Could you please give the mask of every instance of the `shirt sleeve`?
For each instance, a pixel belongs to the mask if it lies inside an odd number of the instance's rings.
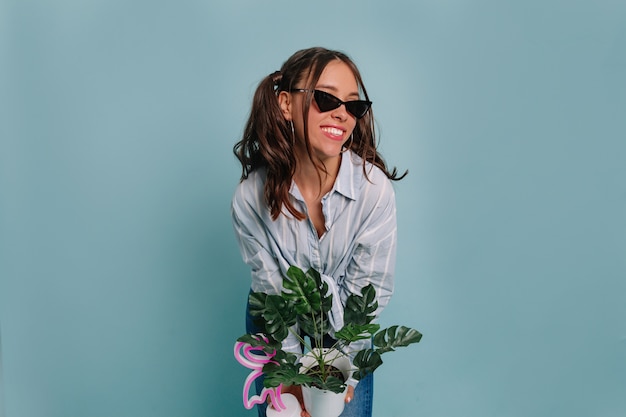
[[[360,295],[363,288],[371,283],[375,289],[378,303],[378,307],[375,313],[377,318],[389,302],[393,293],[397,236],[395,194],[390,181],[385,178],[379,190],[372,186],[365,192],[363,198],[369,198],[373,200],[372,209],[368,215],[356,240],[353,255],[347,268],[345,277],[340,288],[341,298],[344,303],[350,294]],[[350,344],[347,348],[352,361],[356,352],[371,347],[371,340],[361,340]],[[351,377],[347,384],[355,386],[359,383]]]
[[[370,187],[363,198],[372,199],[371,210],[361,227],[361,231],[357,234],[354,251],[346,270],[346,274],[340,289],[343,302],[351,294],[360,294],[362,289],[371,283],[376,290],[378,305],[376,316],[385,308],[393,294],[397,237],[395,194],[390,181],[386,180],[379,187]]]
[[[251,269],[251,285],[252,291],[270,294],[279,294],[282,290],[282,273],[278,260],[267,250],[269,244],[262,219],[255,205],[246,201],[240,187],[234,196],[231,207],[231,216],[236,238],[244,261]],[[302,354],[301,343],[291,331],[286,339],[281,342],[283,350],[293,353]],[[292,328],[297,334],[297,326]]]

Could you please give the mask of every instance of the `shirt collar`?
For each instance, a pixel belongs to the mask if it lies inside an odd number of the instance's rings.
[[[352,200],[357,200],[359,193],[359,189],[357,185],[361,176],[362,164],[362,159],[357,155],[348,150],[341,155],[341,159],[339,171],[334,185],[329,194],[336,192]],[[295,182],[293,180],[289,191],[295,198],[303,202],[304,200]]]
[[[348,198],[354,200],[358,199],[359,189],[357,188],[358,180],[360,177],[362,166],[361,158],[354,154],[349,150],[341,155],[342,157],[339,171],[333,190]]]

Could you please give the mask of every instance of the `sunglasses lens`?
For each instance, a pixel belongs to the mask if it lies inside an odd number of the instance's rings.
[[[354,101],[345,103],[347,110],[357,118],[362,118],[366,114],[370,107],[371,103],[364,101],[360,100],[358,101]]]
[[[339,99],[325,92],[319,90],[315,90],[314,94],[314,98],[317,104],[320,111],[323,112],[327,112],[335,109],[339,107],[342,103]]]
[[[339,107],[344,103],[346,107],[346,110],[357,118],[362,118],[367,112],[371,106],[371,102],[363,100],[358,100],[343,102],[336,97],[323,91],[315,90],[314,93],[314,98],[318,107],[321,112],[327,112],[335,109]]]

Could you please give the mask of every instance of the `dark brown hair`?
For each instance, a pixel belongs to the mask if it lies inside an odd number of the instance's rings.
[[[303,108],[305,140],[310,160],[324,173],[325,168],[322,162],[314,158],[308,137],[307,115],[313,98],[312,92],[327,64],[334,60],[339,60],[348,65],[355,77],[360,91],[366,100],[369,99],[359,71],[353,61],[344,53],[319,47],[297,51],[282,65],[281,69],[265,77],[260,83],[254,95],[250,115],[245,127],[243,137],[233,148],[234,153],[242,165],[242,182],[253,171],[264,166],[267,172],[264,188],[264,196],[274,220],[279,216],[284,206],[294,217],[301,220],[306,216],[296,209],[289,198],[289,192],[296,167],[292,128],[281,112],[277,95],[281,91],[289,91],[304,80],[309,82],[304,88],[308,90]],[[397,180],[403,179],[407,172],[399,175],[395,167],[389,172],[382,157],[376,149],[376,138],[373,113],[371,108],[364,117],[357,120],[350,144],[350,150],[362,158],[364,172],[367,178],[365,163],[369,162],[381,169],[390,180]]]

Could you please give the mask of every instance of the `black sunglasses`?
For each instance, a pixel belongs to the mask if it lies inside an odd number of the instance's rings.
[[[343,101],[329,93],[319,90],[313,90],[313,96],[318,107],[321,112],[327,112],[338,108],[343,104],[348,112],[358,119],[362,118],[370,108],[372,103],[371,101],[363,100],[359,100]],[[290,92],[308,92],[308,89],[291,89]]]

